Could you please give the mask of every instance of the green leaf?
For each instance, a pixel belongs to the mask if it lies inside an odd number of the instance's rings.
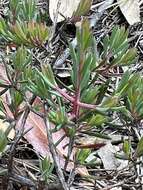
[[[136,157],[140,157],[143,156],[143,135],[138,143],[137,148],[135,153]]]
[[[92,87],[85,89],[82,93],[81,98],[82,102],[87,103],[93,103],[91,104],[95,103],[97,98],[99,87]]]
[[[23,44],[27,42],[27,35],[23,29],[22,25],[23,27],[23,24],[19,22],[15,22],[17,23],[11,27],[12,31],[15,35],[16,38],[22,41],[20,42],[23,43]]]
[[[132,72],[126,71],[122,77],[116,90],[115,93],[118,94],[122,95],[124,92],[125,91],[126,91],[128,85],[128,81],[131,75],[131,73]]]
[[[120,82],[118,87],[115,92],[116,95],[118,96],[122,96],[126,95],[128,91],[133,85],[133,84],[137,82],[139,77],[138,78],[138,74],[134,74],[130,73],[132,72],[126,71],[123,76]]]
[[[12,109],[18,110],[17,109],[23,101],[23,97],[21,93],[20,93],[14,89],[10,89],[11,101],[11,105]]]
[[[123,65],[132,64],[137,58],[137,49],[135,48],[131,48],[133,49],[129,49],[124,55],[119,62],[121,64],[119,65]]]
[[[87,158],[91,152],[91,150],[89,149],[78,149],[78,151],[76,153],[76,162],[80,164],[84,164],[85,163]]]
[[[49,80],[52,85],[56,86],[56,83],[54,75],[51,67],[50,64],[46,64],[45,66],[42,66],[42,70],[43,76],[44,76]]]
[[[62,125],[63,126],[68,123],[68,117],[65,110],[65,107],[60,107],[59,110],[55,111],[50,111],[48,115],[49,116],[49,120],[55,124],[56,125]]]
[[[81,79],[80,86],[81,90],[84,88],[86,88],[88,84],[90,76],[90,69],[92,61],[92,55],[89,55],[85,61],[82,68],[81,76],[82,78]]]
[[[109,42],[110,40],[108,35],[104,37],[103,42],[103,47],[104,51],[103,54],[104,52],[103,56],[105,57],[107,55],[109,46]]]
[[[7,137],[4,131],[0,129],[0,152],[3,152],[5,148],[8,143]]]
[[[25,49],[22,45],[22,47],[19,47],[15,54],[12,56],[12,58],[14,65],[15,70],[19,71],[17,72],[24,71],[25,68],[30,64],[32,60],[31,56],[28,55],[26,48]]]
[[[100,114],[95,114],[97,115],[93,115],[90,120],[89,119],[88,125],[93,126],[98,126],[96,127],[100,126],[105,123],[108,122],[109,119],[107,117]]]
[[[45,23],[39,23],[35,21],[31,20],[33,21],[26,22],[25,20],[16,20],[14,24],[6,23],[2,18],[0,21],[0,33],[1,37],[5,39],[7,41],[9,41],[18,45],[23,45],[27,46],[31,48],[36,46],[37,47],[42,46],[48,39],[50,34],[49,31],[50,31],[48,27],[47,27]]]
[[[88,49],[90,47],[92,47],[92,38],[93,38],[89,23],[90,22],[86,19],[84,19],[81,24],[81,28],[80,26],[77,30],[77,38],[79,49],[81,49],[81,52],[79,53],[84,53],[84,51]]]
[[[107,35],[103,40],[103,52],[101,55],[103,56],[103,60],[107,60],[107,63],[111,65],[109,66],[112,67],[116,65],[123,65],[123,66],[131,64],[136,61],[137,57],[137,51],[135,48],[129,49],[128,50],[129,46],[127,38],[128,36],[128,30],[125,30],[125,27],[122,27],[120,28],[116,26],[113,29],[113,30],[110,37]]]
[[[38,75],[35,77],[35,81],[34,82],[31,80],[29,80],[29,85],[27,86],[28,90],[36,95],[42,97],[40,98],[47,99],[47,98],[50,99],[51,97],[49,92],[49,88],[51,84],[52,83],[46,83],[45,80]]]
[[[47,83],[48,87],[54,88],[56,87],[52,84],[53,80],[52,82],[50,81],[51,79],[52,81],[52,75],[51,77],[49,70],[47,73],[46,71],[46,76],[41,72],[37,69],[36,70],[36,71],[39,77],[41,77],[41,79],[43,79],[46,85]],[[49,81],[49,77],[50,79]]]
[[[119,97],[117,96],[113,96],[103,99],[103,103],[102,101],[101,106],[105,106],[103,107],[108,108],[116,107],[119,101]]]
[[[22,15],[24,18],[23,19],[27,21],[29,21],[36,20],[37,16],[37,13],[36,4],[35,0],[24,0],[23,2],[22,0],[21,12],[22,10]]]
[[[129,141],[127,140],[125,140],[123,144],[123,150],[127,157],[128,158],[130,158],[131,154],[131,145]]]
[[[52,174],[54,168],[54,164],[52,163],[51,162],[49,158],[47,157],[46,157],[40,160],[40,169],[42,174],[42,178],[43,177],[45,182],[48,183]]]
[[[73,63],[72,71],[71,75],[72,81],[74,85],[75,86],[76,86],[77,76],[77,70],[79,62],[79,60],[77,56],[76,52],[72,45],[73,44],[69,44],[70,49],[70,53]]]
[[[21,7],[21,1],[19,0],[10,0],[9,2],[9,6],[11,13],[9,16],[12,21],[15,21],[13,20],[18,19],[19,14]]]
[[[106,84],[101,84],[101,86],[100,86],[97,99],[96,104],[100,104],[104,98],[109,86],[110,80],[109,78],[105,83]]]
[[[110,42],[110,46],[113,51],[116,51],[113,53],[117,54],[119,52],[119,48],[125,44],[126,44],[127,40],[128,32],[127,30],[126,32],[124,27],[118,28],[120,27],[114,27],[113,31],[111,35]]]
[[[92,0],[80,0],[80,1],[79,5],[77,9],[73,14],[73,16],[83,16],[88,13],[92,4]]]

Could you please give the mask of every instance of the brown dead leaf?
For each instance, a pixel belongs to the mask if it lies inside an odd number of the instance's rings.
[[[55,22],[56,15],[57,17],[57,22],[61,22],[62,21],[66,19],[64,18],[71,18],[72,15],[74,11],[76,11],[77,8],[80,2],[80,0],[74,0],[74,2],[70,0],[49,0],[49,11],[50,17],[53,22]],[[58,17],[57,14],[57,9],[58,11]]]
[[[76,173],[79,174],[84,177],[87,176],[89,176],[89,173],[86,167],[82,166],[80,166],[76,168]]]
[[[30,113],[27,119],[25,126],[25,131],[28,131],[26,134],[25,133],[25,137],[29,143],[33,146],[37,153],[38,153],[44,157],[46,156],[50,156],[51,157],[48,145],[47,135],[45,125],[43,119],[39,116],[31,112]],[[57,150],[59,154],[61,162],[61,165],[64,166],[64,157],[68,156],[67,155],[67,145],[69,141],[70,140],[66,137],[58,144],[57,149]],[[62,129],[57,132],[53,133],[52,138],[53,136],[53,140],[55,143],[66,133]],[[23,115],[16,126],[20,127]],[[51,126],[52,130],[54,127],[54,126],[52,123]],[[29,131],[27,130],[31,130]],[[66,146],[66,148],[64,147]]]
[[[117,0],[118,3],[121,10],[127,21],[130,25],[132,25],[136,23],[141,21],[140,16],[140,9],[139,0]]]
[[[49,150],[48,142],[47,137],[44,121],[37,115],[31,112],[30,112],[25,125],[25,129],[26,131],[30,129],[31,129],[26,135],[25,133],[25,137],[30,144],[34,147],[35,151],[44,157],[47,156],[51,158],[52,160],[51,154]],[[69,139],[70,138],[66,137],[58,144],[57,149],[57,150],[61,167],[64,168],[65,160],[66,156],[67,158],[68,151],[68,147]],[[60,130],[52,134],[53,139],[54,143],[55,143],[61,139],[65,133],[63,129]],[[76,170],[78,174],[82,175],[80,176],[85,176],[89,175],[88,170],[87,171],[86,167],[78,166]],[[70,158],[70,161],[67,167],[67,170],[69,170],[73,169],[74,165],[72,161],[73,160],[74,150]],[[51,127],[53,130],[55,126],[51,123]],[[18,126],[20,126],[21,120],[18,122]]]
[[[103,139],[91,136],[85,135],[84,137],[80,137],[78,140],[77,145],[74,147],[83,149],[85,148],[88,148],[97,150],[106,145],[106,142],[108,142],[108,140]]]

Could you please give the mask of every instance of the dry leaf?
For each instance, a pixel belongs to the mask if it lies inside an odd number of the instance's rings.
[[[10,84],[9,80],[8,80],[7,76],[4,65],[2,64],[0,64],[0,81],[3,81],[4,84]],[[0,88],[1,91],[3,89],[1,88]]]
[[[0,64],[0,82],[1,80],[4,84],[8,85],[6,84],[10,84],[8,80],[4,66],[5,65]],[[0,129],[4,131],[6,131],[9,126],[10,125],[6,122],[4,122],[1,118],[0,121]],[[6,98],[6,92],[5,95],[0,97],[2,98],[6,111],[9,110],[7,104],[6,105],[6,100],[5,96]],[[9,134],[8,137],[11,139],[13,139],[15,135],[15,133],[14,129],[12,129]],[[4,115],[1,111],[0,114],[0,115]],[[0,91],[4,90],[2,89],[4,88],[0,88]],[[9,113],[10,115],[10,112]]]
[[[30,113],[27,119],[25,126],[25,131],[30,130],[29,132],[25,134],[25,137],[29,143],[33,146],[37,153],[38,153],[44,157],[46,156],[50,156],[51,157],[48,145],[47,135],[45,125],[43,119],[41,118],[37,115],[31,112]],[[59,154],[61,165],[61,166],[65,166],[64,165],[65,160],[64,157],[67,156],[67,145],[69,142],[69,140],[66,136],[59,144],[57,147],[57,150]],[[55,144],[65,133],[62,129],[57,132],[53,133],[53,140]],[[22,115],[21,118],[18,123],[17,125],[18,127],[21,126],[21,121],[23,117]],[[55,125],[51,124],[51,128],[54,128],[54,126]],[[66,148],[64,147],[66,146]]]
[[[104,146],[106,143],[107,142],[103,139],[102,139],[95,137],[89,136],[91,137],[88,136],[84,136],[86,137],[80,137],[82,138],[78,139],[78,144],[74,147],[84,149],[84,148],[88,148],[97,150]]]
[[[115,157],[116,150],[115,149],[113,145],[112,145],[109,141],[106,145],[98,150],[98,154],[100,157],[103,163],[105,169],[110,170],[116,170],[119,166],[120,164]]]
[[[89,176],[89,173],[86,167],[82,166],[80,166],[76,168],[76,173],[79,174],[84,177],[87,176]]]
[[[6,131],[8,129],[9,125],[6,121],[5,123],[1,118],[0,120],[0,130]],[[10,134],[9,132],[8,138],[13,139],[15,135],[15,133],[14,129],[11,129]],[[1,113],[0,111],[0,115],[3,115],[2,111]]]
[[[123,14],[130,25],[132,25],[136,23],[141,21],[140,18],[140,9],[139,0],[117,0],[120,8]]]
[[[57,22],[61,22],[62,21],[66,19],[64,18],[68,18],[72,17],[73,12],[76,11],[77,8],[80,2],[80,0],[74,0],[74,2],[70,0],[49,0],[49,12],[51,20],[54,22],[56,21],[56,15],[57,17]],[[57,9],[58,11],[58,17],[57,14]]]

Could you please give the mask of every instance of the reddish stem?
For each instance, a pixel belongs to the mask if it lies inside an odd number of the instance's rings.
[[[74,97],[69,95],[57,86],[56,85],[55,90],[59,92],[64,98],[68,100],[73,104],[73,108],[72,115],[76,117],[77,118],[79,117],[79,113],[80,107],[88,109],[95,109],[96,107],[96,105],[88,104],[80,102],[80,83],[82,79],[81,73],[82,75],[82,69],[84,61],[84,55],[85,57],[84,53],[81,53],[80,58],[80,62],[78,67],[77,68],[77,74],[76,89],[75,95]]]
[[[76,117],[76,119],[79,115],[79,104],[80,100],[79,102],[80,98],[80,88],[78,88],[74,99],[73,106],[73,115],[77,116]]]
[[[77,76],[76,89],[75,100],[73,104],[73,116],[74,114],[77,119],[79,116],[79,112],[80,108],[79,104],[80,100],[80,90],[81,92],[80,86],[80,82],[82,79],[82,78],[81,74],[84,60],[84,56],[83,53],[81,53],[80,58],[80,62],[78,67],[77,68]]]
[[[78,105],[83,108],[90,109],[96,109],[97,106],[93,104],[89,104],[81,102],[78,102]]]
[[[69,95],[64,91],[58,87],[55,87],[55,89],[58,93],[59,91],[59,95],[60,94],[66,99],[72,103],[73,103],[75,107],[74,110],[76,107],[77,112],[79,108],[80,107],[87,109],[96,109],[96,105],[92,104],[90,104],[84,103],[79,101],[79,95],[81,94],[77,94],[78,96],[77,97],[73,97]],[[77,108],[78,105],[78,109]]]
[[[55,90],[59,92],[63,97],[73,103],[75,99],[71,96],[69,95],[61,89],[59,87],[55,87]]]

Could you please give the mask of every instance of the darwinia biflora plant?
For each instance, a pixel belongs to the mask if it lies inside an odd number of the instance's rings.
[[[28,89],[33,93],[45,100],[50,107],[48,114],[49,120],[55,124],[55,129],[64,128],[71,139],[78,131],[78,133],[82,132],[90,134],[95,128],[100,126],[117,125],[110,114],[115,112],[123,116],[127,122],[131,124],[142,119],[142,99],[140,88],[142,89],[141,76],[138,74],[133,74],[128,71],[124,73],[117,87],[113,85],[111,78],[117,78],[111,74],[112,69],[117,69],[117,67],[127,66],[136,61],[137,57],[136,48],[129,49],[128,41],[127,39],[128,33],[123,26],[122,28],[115,27],[110,36],[106,36],[103,40],[103,49],[99,52],[97,49],[95,40],[89,26],[88,20],[83,20],[80,27],[77,28],[76,36],[77,38],[77,49],[73,48],[71,44],[69,44],[72,62],[71,79],[71,84],[64,89],[60,88],[50,65],[41,66],[41,71],[37,69],[35,71],[37,77],[34,81],[29,80],[29,85]],[[82,149],[82,153],[78,152],[77,160],[82,160],[82,164],[84,159],[78,159],[81,154],[83,158],[84,153]],[[100,79],[105,76],[107,76],[105,82],[101,82]],[[97,135],[104,138],[104,135],[99,134],[92,133],[92,135]],[[112,93],[107,92],[112,84]],[[85,151],[85,160],[88,152],[90,155],[90,151]],[[134,90],[140,92],[135,95],[133,95]],[[54,101],[53,102],[53,94],[54,95]],[[132,97],[136,95],[136,98]]]
[[[76,31],[77,45],[76,49],[69,43],[71,62],[71,82],[68,84],[64,84],[63,89],[57,79],[50,64],[43,65],[39,65],[38,69],[33,66],[32,57],[29,51],[32,47],[41,48],[49,37],[49,28],[40,21],[40,17],[35,5],[34,1],[25,1],[11,0],[9,15],[6,20],[0,19],[0,38],[4,46],[13,43],[17,46],[17,50],[13,53],[5,54],[2,57],[2,64],[6,72],[7,80],[0,79],[1,95],[9,92],[10,101],[7,105],[12,113],[14,118],[9,118],[1,99],[0,110],[2,119],[7,121],[11,124],[18,119],[20,115],[24,112],[25,105],[29,105],[32,112],[39,114],[37,110],[30,104],[36,96],[40,97],[42,102],[48,109],[45,110],[47,118],[56,126],[53,132],[63,128],[66,134],[70,139],[74,139],[77,134],[83,133],[95,136],[97,135],[103,138],[109,138],[107,135],[94,133],[96,128],[112,125],[117,126],[116,122],[110,113],[116,113],[126,121],[130,125],[139,123],[143,117],[142,103],[143,97],[143,86],[142,77],[138,74],[133,74],[128,71],[123,74],[119,83],[115,84],[111,79],[116,79],[116,74],[112,75],[112,71],[118,68],[126,67],[135,62],[137,58],[137,53],[135,48],[129,49],[128,40],[127,41],[128,33],[124,27],[115,27],[110,35],[106,36],[101,43],[102,47],[99,48],[94,38],[87,19],[83,19],[80,26],[78,26]],[[131,144],[126,140],[122,149],[128,159],[134,159],[143,154],[142,145],[142,137],[135,152],[131,153]],[[86,159],[91,151],[80,149],[76,152],[76,159],[77,163],[84,164]],[[49,174],[47,170],[49,167],[51,172],[53,168],[49,161],[44,160],[45,166],[40,165],[43,171],[45,180],[48,181]],[[0,151],[3,151],[7,143],[7,131],[0,140]],[[32,99],[29,100],[27,95],[30,91]],[[79,9],[75,14],[79,15]]]

